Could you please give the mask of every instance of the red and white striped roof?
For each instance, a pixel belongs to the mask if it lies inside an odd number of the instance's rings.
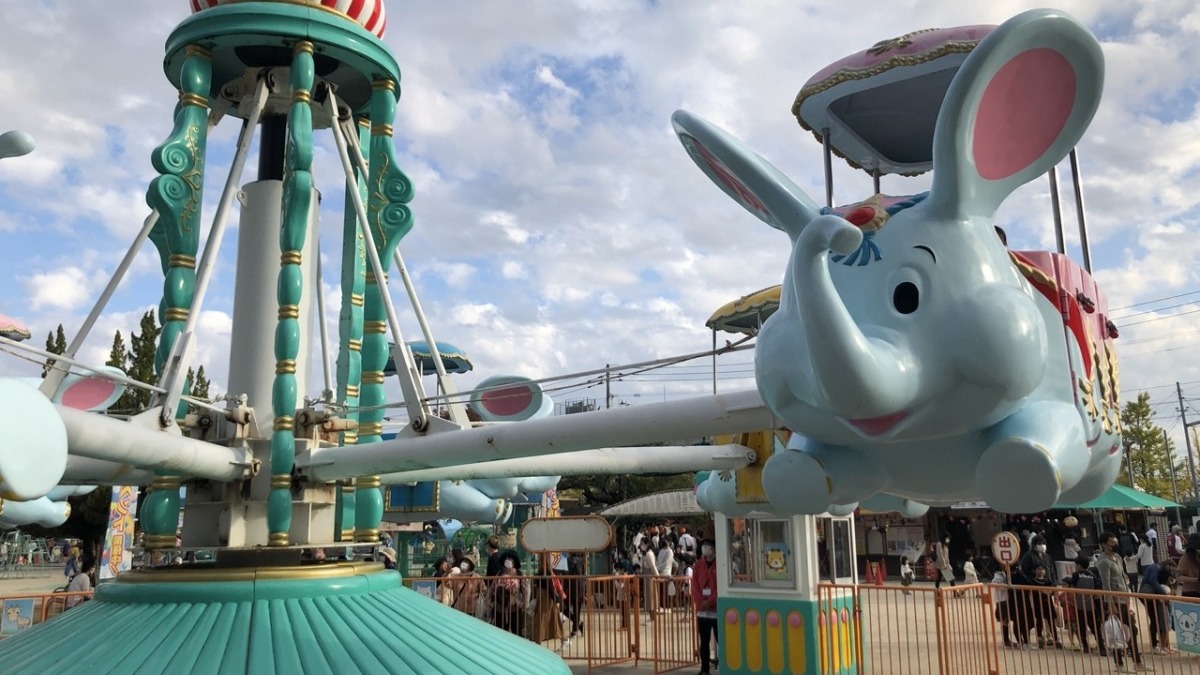
[[[266,2],[279,2],[283,3],[320,6],[340,14],[357,23],[376,36],[382,38],[386,27],[386,15],[384,0],[260,0]],[[193,13],[198,12],[220,5],[231,4],[246,0],[189,0]]]

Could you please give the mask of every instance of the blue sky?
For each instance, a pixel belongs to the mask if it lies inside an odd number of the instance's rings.
[[[390,3],[388,42],[404,72],[395,136],[402,163],[416,187],[414,230],[401,245],[437,338],[465,349],[477,364],[460,388],[496,372],[546,376],[705,350],[713,339],[703,323],[724,302],[781,280],[785,260],[782,236],[746,215],[696,171],[669,130],[670,112],[685,107],[728,128],[815,195],[821,195],[821,150],[788,111],[799,87],[823,65],[881,40],[922,28],[997,22],[1040,3],[1004,0],[981,6],[949,0],[809,4],[781,2],[700,4],[676,2]],[[148,154],[169,132],[175,95],[161,71],[162,42],[189,10],[187,1],[133,0],[119,3],[7,3],[0,41],[0,130],[23,129],[38,138],[37,152],[0,162],[0,311],[30,323],[37,343],[60,321],[72,334],[145,217],[144,190],[154,175]],[[1107,58],[1106,98],[1080,150],[1096,274],[1130,323],[1121,338],[1122,390],[1148,389],[1165,425],[1172,427],[1174,381],[1180,381],[1200,412],[1200,311],[1199,267],[1200,74],[1200,11],[1188,0],[1130,2],[1070,0],[1059,3],[1100,35]],[[223,391],[228,349],[237,218],[235,212],[201,322],[199,358]],[[92,362],[104,360],[113,330],[135,328],[137,315],[157,303],[162,281],[156,254],[147,246],[83,353]],[[325,198],[321,231],[331,315],[337,310],[341,175],[329,138],[321,138],[315,176]],[[1053,247],[1047,184],[1040,180],[1018,191],[998,214],[1016,248]],[[702,393],[711,388],[706,361],[624,379],[612,386],[617,399],[633,403]],[[211,133],[204,216],[207,230],[225,175],[238,125],[227,119]],[[835,167],[836,200],[843,203],[869,197],[870,179],[838,162]],[[748,352],[721,357],[722,388],[749,387]],[[927,179],[884,178],[884,192],[904,195],[927,189]],[[0,357],[0,375],[37,373],[36,365]],[[603,398],[603,387],[573,388],[559,396]],[[420,334],[404,304],[400,315],[408,339]],[[1064,208],[1073,208],[1062,166]]]

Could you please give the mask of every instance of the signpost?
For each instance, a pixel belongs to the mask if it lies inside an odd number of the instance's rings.
[[[994,536],[991,543],[992,558],[1003,565],[1007,581],[1011,586],[1012,580],[1010,572],[1010,567],[1018,562],[1021,554],[1020,540],[1016,534],[1002,530]]]

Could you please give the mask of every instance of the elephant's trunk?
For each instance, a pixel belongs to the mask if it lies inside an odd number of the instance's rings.
[[[902,346],[865,336],[842,301],[830,276],[828,253],[831,249],[839,253],[849,253],[857,249],[862,239],[861,230],[835,215],[813,219],[799,236],[793,268],[793,281],[819,392],[830,410],[867,434],[876,435],[884,433],[902,420],[917,391],[917,365]]]

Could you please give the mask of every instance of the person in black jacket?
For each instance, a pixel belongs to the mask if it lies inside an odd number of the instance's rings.
[[[1081,592],[1074,594],[1075,621],[1074,627],[1085,654],[1091,651],[1087,637],[1089,632],[1095,636],[1098,650],[1102,656],[1107,656],[1102,627],[1104,614],[1101,605],[1101,596],[1088,594],[1087,591],[1099,590],[1102,586],[1094,571],[1090,567],[1090,560],[1084,556],[1080,556],[1075,559],[1075,572],[1063,580],[1064,584]]]

